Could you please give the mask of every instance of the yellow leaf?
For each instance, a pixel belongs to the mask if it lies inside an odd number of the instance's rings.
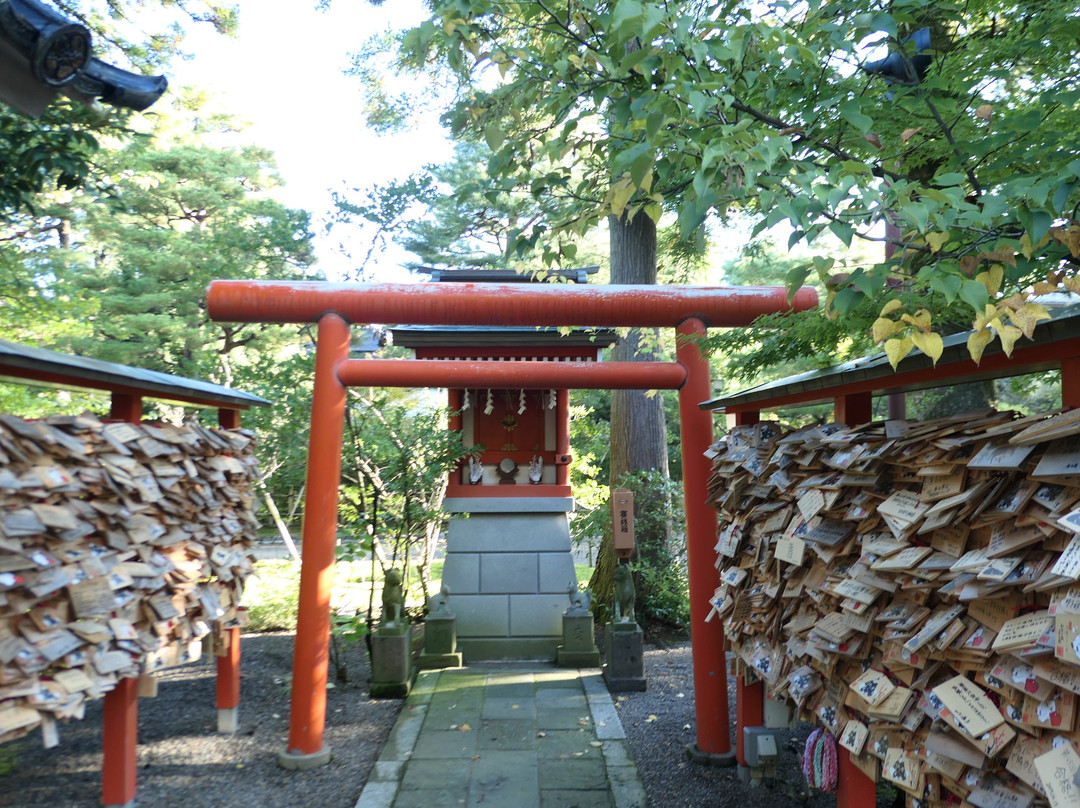
[[[1009,311],[1009,318],[1022,332],[1030,340],[1033,336],[1033,331],[1038,321],[1051,319],[1049,313],[1042,305],[1032,302],[1024,305],[1014,311]]]
[[[948,243],[950,236],[948,232],[935,232],[926,236],[926,241],[932,253],[936,253],[940,251],[945,244]]]
[[[929,311],[925,309],[920,309],[913,315],[905,314],[901,316],[901,320],[914,326],[924,332],[929,331],[931,324],[931,315]]]
[[[993,333],[988,329],[983,328],[970,334],[967,341],[967,345],[969,353],[977,365],[980,364],[982,355],[986,346],[993,340]]]
[[[893,299],[886,303],[882,309],[879,316],[884,317],[902,307],[902,303],[898,299]]]
[[[1004,311],[1008,310],[1015,311],[1025,305],[1026,299],[1022,294],[1016,293],[998,302],[999,308]]]
[[[1015,343],[1022,334],[1021,330],[1015,326],[1007,325],[998,327],[998,335],[1005,353],[1007,357],[1010,357]]]
[[[983,314],[976,317],[973,323],[973,329],[977,331],[986,327],[991,321],[997,317],[997,308],[991,304],[986,304]]]
[[[909,354],[914,344],[913,340],[909,337],[897,338],[887,340],[884,345],[884,349],[894,370],[896,370],[900,361]]]
[[[901,323],[882,317],[876,320],[872,327],[872,337],[875,345],[903,330],[904,326]]]
[[[625,174],[614,183],[608,193],[608,200],[613,215],[617,218],[621,218],[629,201],[634,194],[635,188],[629,173]]]
[[[975,111],[975,116],[989,123],[992,120],[993,106],[989,104],[982,104]]]
[[[901,133],[901,139],[904,144],[909,140],[923,128],[921,127],[912,128],[906,129]]]
[[[1030,259],[1036,254],[1037,250],[1046,244],[1050,239],[1050,234],[1045,235],[1038,243],[1033,245],[1028,234],[1023,233],[1020,240],[1021,246],[1021,251],[1025,257]]]
[[[1072,224],[1066,228],[1053,228],[1051,231],[1053,238],[1060,243],[1069,248],[1073,257],[1080,257],[1080,225],[1076,224]]]
[[[941,356],[943,351],[943,340],[940,334],[931,332],[929,333],[915,332],[912,336],[912,340],[917,348],[932,359],[935,365],[937,361]]]
[[[1074,275],[1068,276],[1063,279],[1063,285],[1070,291],[1077,294],[1080,294],[1080,277]]]
[[[1059,285],[1047,282],[1040,281],[1033,284],[1033,292],[1037,295],[1041,295],[1053,293],[1058,291],[1058,286]]]
[[[824,313],[827,319],[834,321],[839,317],[839,313],[832,306],[836,296],[836,289],[829,289],[827,293],[824,309]]]
[[[1005,246],[991,252],[981,252],[978,257],[980,261],[984,259],[989,261],[1006,263],[1015,268],[1016,267],[1015,250],[1008,246]]]
[[[658,720],[658,718],[655,714],[651,714],[646,718],[646,722],[649,723],[654,722]]]
[[[997,295],[1000,289],[1004,274],[1003,267],[999,264],[993,264],[989,270],[977,274],[974,280],[984,285],[991,296]]]
[[[464,724],[459,727],[459,731],[463,732],[467,732],[471,731],[471,728],[469,724]]]

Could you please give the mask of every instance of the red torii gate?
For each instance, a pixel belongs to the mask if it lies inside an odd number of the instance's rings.
[[[337,513],[347,385],[612,389],[678,389],[686,520],[697,739],[690,751],[695,760],[732,763],[723,629],[720,621],[706,622],[710,599],[719,581],[711,558],[717,530],[717,512],[705,502],[711,464],[704,454],[713,441],[712,414],[697,405],[711,397],[709,363],[696,344],[709,327],[746,326],[759,316],[786,310],[805,310],[818,305],[817,291],[803,287],[790,300],[782,287],[594,286],[488,284],[351,284],[225,280],[212,282],[207,295],[210,318],[220,321],[278,323],[318,323],[307,476],[299,612],[295,644],[289,741],[278,762],[288,769],[310,768],[328,763],[332,753],[323,743],[330,625],[330,592],[337,534]],[[350,323],[387,323],[417,325],[675,327],[677,334],[676,362],[542,363],[349,359]]]

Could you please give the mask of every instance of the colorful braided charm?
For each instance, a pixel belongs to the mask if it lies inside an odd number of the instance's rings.
[[[811,732],[806,742],[802,763],[803,774],[809,786],[827,793],[833,792],[837,785],[837,745],[832,735],[825,728],[817,728]]]

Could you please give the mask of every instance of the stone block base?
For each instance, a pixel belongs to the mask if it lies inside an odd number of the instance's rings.
[[[416,667],[422,670],[431,670],[455,667],[462,667],[463,663],[463,656],[461,652],[447,653],[430,653],[423,651],[420,656]]]
[[[296,771],[305,771],[320,767],[331,762],[333,758],[332,750],[325,746],[320,751],[309,754],[285,751],[278,754],[278,765],[286,769]]]
[[[373,698],[401,698],[407,696],[411,687],[412,673],[412,627],[407,625],[399,628],[376,630],[371,636],[371,651],[372,677],[370,693]]]
[[[643,632],[636,623],[620,623],[608,623],[606,630],[606,655],[607,663],[604,667],[604,677],[610,692],[646,691],[647,687],[643,666]]]
[[[591,651],[577,651],[565,650],[561,645],[558,650],[556,662],[558,667],[569,668],[593,668],[600,667],[600,653],[597,647],[594,645]]]

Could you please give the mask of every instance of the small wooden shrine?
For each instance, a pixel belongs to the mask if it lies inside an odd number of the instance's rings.
[[[561,616],[569,604],[568,591],[577,581],[572,558],[568,515],[574,507],[569,478],[569,391],[480,387],[448,390],[452,428],[461,429],[465,445],[475,451],[449,478],[445,507],[451,514],[443,575],[458,622],[458,641],[466,661],[481,659],[554,659],[562,636]],[[617,339],[615,331],[494,326],[427,326],[392,329],[394,344],[412,349],[417,360],[549,362],[598,362],[602,351]],[[531,282],[529,275],[491,270],[432,270],[436,282],[470,281]],[[566,280],[583,282],[595,268],[560,272]]]

